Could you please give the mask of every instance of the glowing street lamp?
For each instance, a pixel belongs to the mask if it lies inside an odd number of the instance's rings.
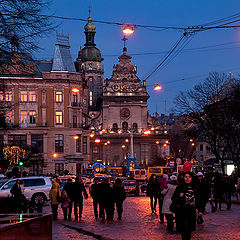
[[[123,150],[124,149],[127,147],[124,145],[121,146]]]
[[[156,141],[156,144],[160,144],[160,142],[158,141]]]
[[[79,138],[79,136],[74,136],[73,138],[76,140],[80,139]]]
[[[76,88],[73,88],[72,91],[74,93],[78,93],[80,90]]]
[[[57,152],[56,154],[55,152],[53,155],[54,158],[57,158],[58,156]]]
[[[157,91],[162,90],[162,85],[161,87],[158,83],[156,86],[155,84],[154,90]]]
[[[96,138],[94,142],[96,143],[100,143],[101,141],[101,140],[97,138],[97,140]]]
[[[108,144],[109,143],[105,142],[104,145],[107,146]]]
[[[129,139],[125,139],[125,142],[128,143],[129,141]]]
[[[151,133],[150,130],[144,130],[143,133],[145,135],[149,135]]]
[[[132,27],[129,25],[128,25],[124,27],[123,32],[124,34],[129,35],[134,33],[134,31],[133,27]]]
[[[193,146],[195,146],[195,143],[193,142],[190,144]]]
[[[168,144],[169,142],[170,141],[166,140],[165,143]]]
[[[167,144],[165,144],[162,146],[167,147]]]
[[[104,133],[107,133],[107,129],[102,129],[103,134]]]
[[[108,139],[107,144],[110,144],[110,141]]]
[[[92,132],[89,136],[91,137],[89,138],[93,138],[95,136]]]
[[[152,126],[150,130],[153,131],[156,129],[153,127]]]

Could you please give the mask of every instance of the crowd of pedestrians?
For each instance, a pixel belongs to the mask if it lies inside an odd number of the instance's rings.
[[[194,175],[193,172],[187,171],[178,174],[178,178],[176,175],[171,175],[168,181],[168,177],[165,173],[160,179],[157,179],[156,175],[152,173],[147,186],[147,194],[150,198],[150,203],[152,214],[156,213],[157,200],[159,203],[159,212],[160,222],[164,224],[164,215],[167,221],[167,230],[171,233],[181,233],[183,240],[187,240],[191,239],[191,232],[196,230],[196,224],[203,224],[204,221],[203,216],[208,202],[210,203],[213,214],[217,209],[222,210],[222,201],[225,201],[227,206],[227,210],[231,209],[231,195],[234,190],[234,185],[228,176],[222,176],[216,172],[204,175],[201,171]],[[240,187],[240,179],[236,186],[237,192]],[[176,225],[176,231],[174,231],[174,218]]]
[[[126,198],[125,190],[120,179],[118,177],[112,187],[109,181],[109,178],[104,178],[102,182],[98,182],[98,178],[95,178],[93,183],[90,187],[89,191],[93,200],[93,208],[95,219],[110,222],[112,222],[114,218],[114,212],[115,206],[117,211],[117,219],[120,220],[122,219],[123,207],[123,203]],[[57,220],[58,214],[58,207],[60,203],[63,212],[64,220],[71,220],[72,214],[72,209],[74,206],[74,213],[75,221],[81,220],[82,216],[83,206],[83,199],[88,199],[88,194],[85,187],[83,182],[80,177],[76,177],[75,182],[72,182],[72,179],[68,179],[68,181],[60,192],[60,181],[57,177],[54,183],[53,182],[49,197],[50,197],[53,216],[53,220]]]

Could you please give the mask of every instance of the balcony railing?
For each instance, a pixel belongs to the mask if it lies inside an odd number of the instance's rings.
[[[81,103],[79,102],[72,102],[71,105],[73,107],[81,107]]]

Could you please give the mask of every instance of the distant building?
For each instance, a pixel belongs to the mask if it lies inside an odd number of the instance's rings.
[[[32,174],[38,175],[51,173],[62,175],[68,172],[72,174],[81,173],[89,160],[89,131],[85,129],[89,123],[88,117],[88,90],[86,82],[83,79],[81,73],[76,72],[71,55],[68,37],[59,35],[58,34],[54,57],[52,62],[33,61],[29,55],[14,54],[10,60],[1,62],[1,70],[0,80],[4,84],[4,88],[0,93],[1,106],[7,102],[11,103],[4,113],[7,126],[1,129],[1,146],[12,146],[17,145],[30,150],[30,161],[28,167],[24,166],[24,169]]]

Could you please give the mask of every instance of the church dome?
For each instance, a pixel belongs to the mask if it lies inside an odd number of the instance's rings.
[[[92,19],[90,16],[88,19],[88,23],[86,24],[84,28],[85,30],[85,32],[95,32],[96,28],[94,24],[92,23]]]
[[[101,58],[101,53],[99,49],[95,47],[84,47],[82,50],[82,58],[84,62],[87,61],[99,61],[99,62],[103,60],[102,56]]]

